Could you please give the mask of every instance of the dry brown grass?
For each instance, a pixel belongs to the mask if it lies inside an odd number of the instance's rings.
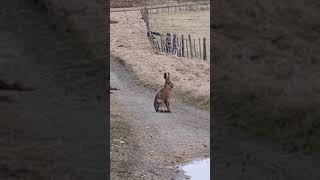
[[[115,12],[111,13],[111,20],[119,23],[110,25],[111,47],[111,54],[116,57],[120,58],[132,71],[137,78],[143,82],[147,83],[158,89],[164,84],[163,73],[166,72],[170,72],[171,76],[171,80],[174,84],[177,97],[188,103],[209,110],[210,88],[210,66],[208,62],[175,57],[170,55],[159,54],[155,54],[151,48],[148,40],[146,36],[146,28],[141,16],[140,12],[128,11],[130,12]]]

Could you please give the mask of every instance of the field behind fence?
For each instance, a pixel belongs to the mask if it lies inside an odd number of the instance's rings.
[[[210,14],[209,10],[199,11],[180,11],[179,8],[176,8],[177,11],[173,11],[169,13],[161,13],[149,14],[151,10],[146,7],[140,11],[142,15],[147,27],[147,31],[149,32],[148,36],[151,46],[155,51],[167,53],[174,54],[179,57],[185,57],[194,59],[194,58],[206,60],[210,60],[210,38],[206,38],[210,36]]]
[[[150,5],[146,6],[148,10],[149,15],[150,14],[167,13],[171,12],[190,11],[198,11],[209,10],[210,8],[210,1],[205,1],[203,2],[196,2],[198,3],[193,2],[181,4],[170,4],[164,5],[166,4],[158,5]]]

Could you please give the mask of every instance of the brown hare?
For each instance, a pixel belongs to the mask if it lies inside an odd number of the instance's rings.
[[[173,88],[174,86],[170,80],[170,73],[164,73],[164,77],[165,81],[164,87],[156,94],[154,102],[154,107],[156,112],[171,112],[170,107],[170,101],[173,95]]]

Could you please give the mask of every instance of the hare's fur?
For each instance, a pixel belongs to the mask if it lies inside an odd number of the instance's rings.
[[[173,88],[174,86],[170,80],[170,73],[164,73],[164,77],[165,81],[164,87],[156,94],[154,102],[154,107],[156,112],[171,112],[170,106],[170,102],[173,95]]]

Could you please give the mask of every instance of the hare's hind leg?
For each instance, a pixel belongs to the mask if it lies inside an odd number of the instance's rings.
[[[154,103],[155,108],[156,112],[166,112],[166,106],[163,100],[161,99],[156,99]]]
[[[157,113],[158,111],[158,105],[155,101],[154,103],[154,108]]]
[[[166,105],[162,102],[160,105],[160,112],[166,112]]]
[[[167,108],[165,103],[162,101],[160,102],[162,103],[158,103],[158,109],[157,107],[158,111],[156,112],[167,112]]]

